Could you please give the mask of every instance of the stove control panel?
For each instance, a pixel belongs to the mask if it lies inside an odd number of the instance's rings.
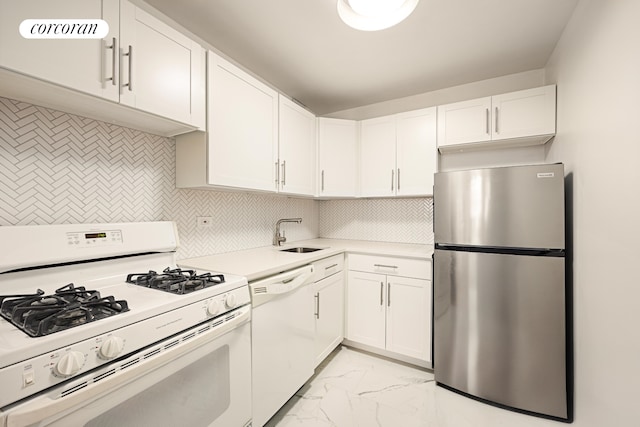
[[[68,245],[78,247],[104,246],[119,245],[123,243],[122,232],[121,230],[106,230],[102,231],[71,232],[66,233]]]

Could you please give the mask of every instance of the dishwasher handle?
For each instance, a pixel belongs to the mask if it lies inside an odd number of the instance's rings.
[[[250,288],[253,308],[266,302],[276,296],[293,292],[299,288],[313,281],[314,271],[313,266],[309,265],[303,267],[276,275],[265,279],[250,283]]]

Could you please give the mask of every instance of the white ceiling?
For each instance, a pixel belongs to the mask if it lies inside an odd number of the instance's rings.
[[[421,0],[413,14],[397,26],[378,32],[361,32],[348,27],[338,18],[335,0],[145,0],[151,5],[287,95],[294,98],[319,115],[445,88],[467,83],[544,67],[576,5],[578,0]]]

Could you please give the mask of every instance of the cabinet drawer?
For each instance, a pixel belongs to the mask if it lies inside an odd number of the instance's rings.
[[[313,262],[314,272],[314,282],[316,282],[341,271],[344,269],[344,257],[343,253],[338,255],[333,256]]]
[[[348,254],[348,266],[349,270],[368,272],[396,276],[410,277],[431,280],[431,264],[430,260],[422,259],[414,259],[394,257],[383,257],[372,255]]]

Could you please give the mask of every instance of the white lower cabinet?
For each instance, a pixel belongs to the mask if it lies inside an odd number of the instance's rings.
[[[344,339],[344,256],[340,254],[314,263],[315,280],[314,289],[315,343],[315,366],[317,367]]]
[[[315,346],[316,358],[316,367],[341,343],[344,337],[344,273],[341,272],[316,283],[314,297],[315,301],[316,331],[316,342]]]
[[[347,332],[346,337],[350,340],[375,347],[385,348],[386,307],[384,303],[384,298],[386,286],[386,277],[382,275],[363,272],[348,271],[347,300],[348,306],[347,313]]]
[[[387,276],[387,307],[386,330],[386,346],[387,350],[423,360],[430,360],[431,304],[431,282],[423,279]]]
[[[418,360],[430,366],[431,362],[431,296],[430,263],[426,260],[410,260],[399,258],[378,257],[365,255],[350,255],[347,285],[347,320],[346,337],[349,341]],[[396,274],[405,271],[420,277],[404,277]],[[369,271],[357,271],[353,268],[365,270]]]

